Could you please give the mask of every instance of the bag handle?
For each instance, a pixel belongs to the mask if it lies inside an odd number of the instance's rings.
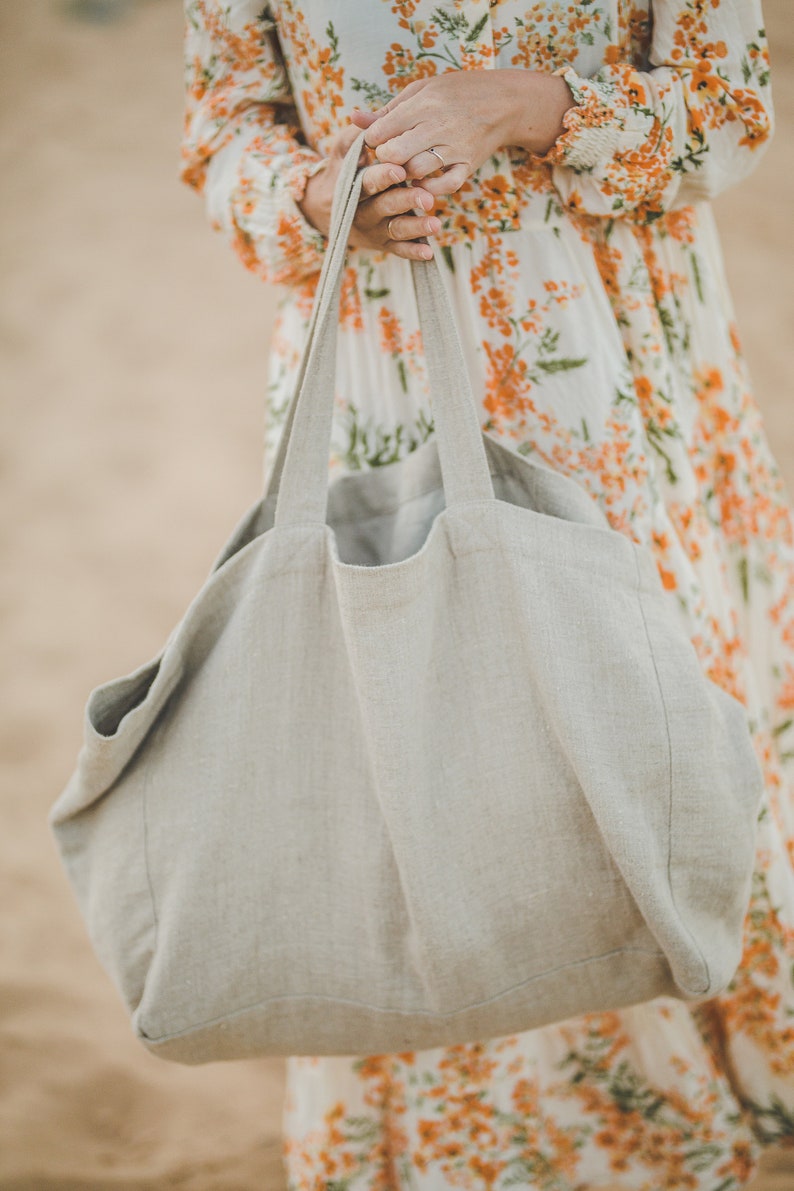
[[[332,426],[336,364],[336,341],[341,283],[347,252],[347,243],[360,196],[363,170],[357,168],[363,144],[363,132],[351,147],[343,163],[335,191],[328,246],[318,286],[305,349],[266,495],[278,494],[274,524],[282,526],[327,521],[328,463]],[[451,307],[435,260],[411,263],[429,383],[436,438],[447,506],[495,498],[479,419]]]

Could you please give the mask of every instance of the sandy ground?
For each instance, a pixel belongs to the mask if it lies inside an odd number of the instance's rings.
[[[0,892],[0,1188],[10,1191],[183,1188],[195,1191],[276,1191],[283,1186],[279,1151],[282,1063],[266,1062],[185,1070],[153,1059],[135,1043],[116,995],[91,954],[48,834],[45,815],[73,765],[86,691],[101,680],[126,671],[156,651],[206,574],[217,548],[259,489],[263,369],[275,296],[244,273],[221,240],[209,234],[200,204],[176,180],[181,105],[180,0],[138,0],[121,22],[99,25],[75,20],[54,0],[0,3],[0,160],[2,181],[0,334],[2,339],[2,661]],[[752,180],[718,203],[740,320],[773,444],[790,483],[794,480],[794,440],[789,373],[794,308],[789,223],[794,195],[794,30],[784,22],[789,0],[766,0],[778,72],[779,131],[776,145]],[[794,1159],[771,1156],[761,1189],[794,1188]]]

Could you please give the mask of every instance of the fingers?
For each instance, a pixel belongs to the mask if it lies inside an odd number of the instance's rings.
[[[397,117],[392,118],[392,114],[404,104],[427,86],[430,80],[426,78],[417,80],[409,84],[385,105],[372,114],[373,119],[368,126],[369,130],[366,139],[369,146],[374,148],[393,137],[404,127],[408,118],[406,112],[399,112]]]
[[[387,221],[386,230],[389,239],[400,242],[410,240],[415,240],[428,235],[437,235],[441,230],[441,222],[436,216],[429,217],[413,215],[394,216]]]
[[[439,143],[429,146],[405,162],[404,167],[408,177],[419,180],[434,174],[441,170],[445,170],[454,162],[453,151],[450,146]]]
[[[375,156],[380,161],[404,165],[412,158],[424,152],[433,142],[431,135],[426,125],[421,124],[383,141],[375,149]]]
[[[370,197],[400,185],[406,178],[406,172],[402,167],[388,163],[369,166],[364,172],[362,178],[362,192],[366,198]]]
[[[443,172],[422,178],[422,188],[436,198],[455,193],[460,189],[473,172],[469,164],[462,162],[451,166]]]
[[[434,198],[420,187],[393,186],[361,202],[356,216],[351,243],[393,253],[406,259],[425,260],[432,258],[433,251],[429,244],[418,242],[421,238],[438,234],[441,229],[441,221],[431,214]],[[384,167],[374,166],[370,170],[375,171]]]
[[[359,230],[354,227],[350,237],[350,246],[383,252],[388,252],[404,259],[423,260],[431,260],[434,254],[431,246],[421,238],[426,234],[434,234],[433,229],[440,229],[440,222],[435,220],[431,223],[419,217],[410,217],[402,216],[382,221],[368,230]]]
[[[414,216],[419,220],[428,218],[434,203],[433,197],[419,187],[393,187],[393,188],[361,203],[355,221],[357,227],[364,231],[370,231],[379,225],[399,216],[415,215],[415,208],[419,208],[427,214]],[[420,231],[415,231],[414,235],[427,235],[427,228],[423,225]]]
[[[383,245],[381,249],[401,258],[409,260],[426,261],[432,259],[434,255],[432,247],[425,243],[418,243],[414,241],[407,242],[394,242]]]
[[[351,244],[386,251],[408,260],[427,260],[432,258],[433,250],[423,237],[438,235],[442,227],[440,220],[431,214],[434,203],[434,194],[424,187],[403,185],[408,179],[407,171],[401,164],[387,158],[366,167],[362,177],[362,194],[351,235]],[[373,128],[380,118],[379,113],[368,113],[357,109],[351,115],[351,123],[337,134],[332,147],[333,154],[343,157],[361,131]],[[424,85],[425,80],[420,80],[406,89],[390,103],[395,107]],[[433,154],[424,154],[428,173],[441,166]],[[425,163],[412,162],[418,173]],[[389,104],[382,111],[388,115]]]
[[[361,109],[353,108],[350,118],[359,130],[368,129],[378,117],[375,113],[365,111]]]

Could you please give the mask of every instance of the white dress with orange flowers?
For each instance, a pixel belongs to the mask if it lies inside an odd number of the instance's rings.
[[[347,1191],[533,1188],[548,1191],[606,1188],[735,1191],[751,1178],[760,1142],[794,1140],[794,556],[790,508],[748,385],[707,199],[750,172],[771,132],[768,60],[758,0],[446,0],[272,0],[187,0],[188,107],[183,177],[205,194],[210,216],[254,273],[287,286],[273,340],[268,394],[267,461],[272,459],[302,347],[324,243],[297,207],[307,180],[354,105],[376,108],[414,78],[446,70],[521,68],[563,71],[576,100],[563,135],[544,160],[512,148],[494,156],[460,192],[436,207],[443,224],[438,255],[458,321],[484,426],[510,446],[576,478],[597,500],[616,529],[651,547],[708,675],[746,702],[767,781],[743,966],[725,995],[696,1008],[669,999],[498,1040],[412,1054],[289,1060],[284,1155],[291,1191]],[[409,267],[392,256],[356,251],[349,254],[341,319],[331,470],[371,468],[405,456],[433,431]]]

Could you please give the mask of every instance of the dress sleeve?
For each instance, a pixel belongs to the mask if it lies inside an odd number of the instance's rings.
[[[561,71],[576,101],[565,117],[565,131],[543,160],[553,165],[553,182],[565,204],[595,216],[618,217],[624,214],[648,223],[670,209],[712,197],[751,172],[771,136],[773,124],[768,52],[759,0],[654,0],[648,69],[644,71],[618,60],[618,53],[592,78],[581,78],[570,68]]]
[[[324,164],[322,157],[304,143],[273,23],[261,0],[186,0],[185,64],[187,97],[181,173],[183,180],[204,195],[211,223],[226,234],[246,267],[269,282],[297,285],[321,267],[325,245],[324,237],[306,221],[298,205],[309,177]]]

